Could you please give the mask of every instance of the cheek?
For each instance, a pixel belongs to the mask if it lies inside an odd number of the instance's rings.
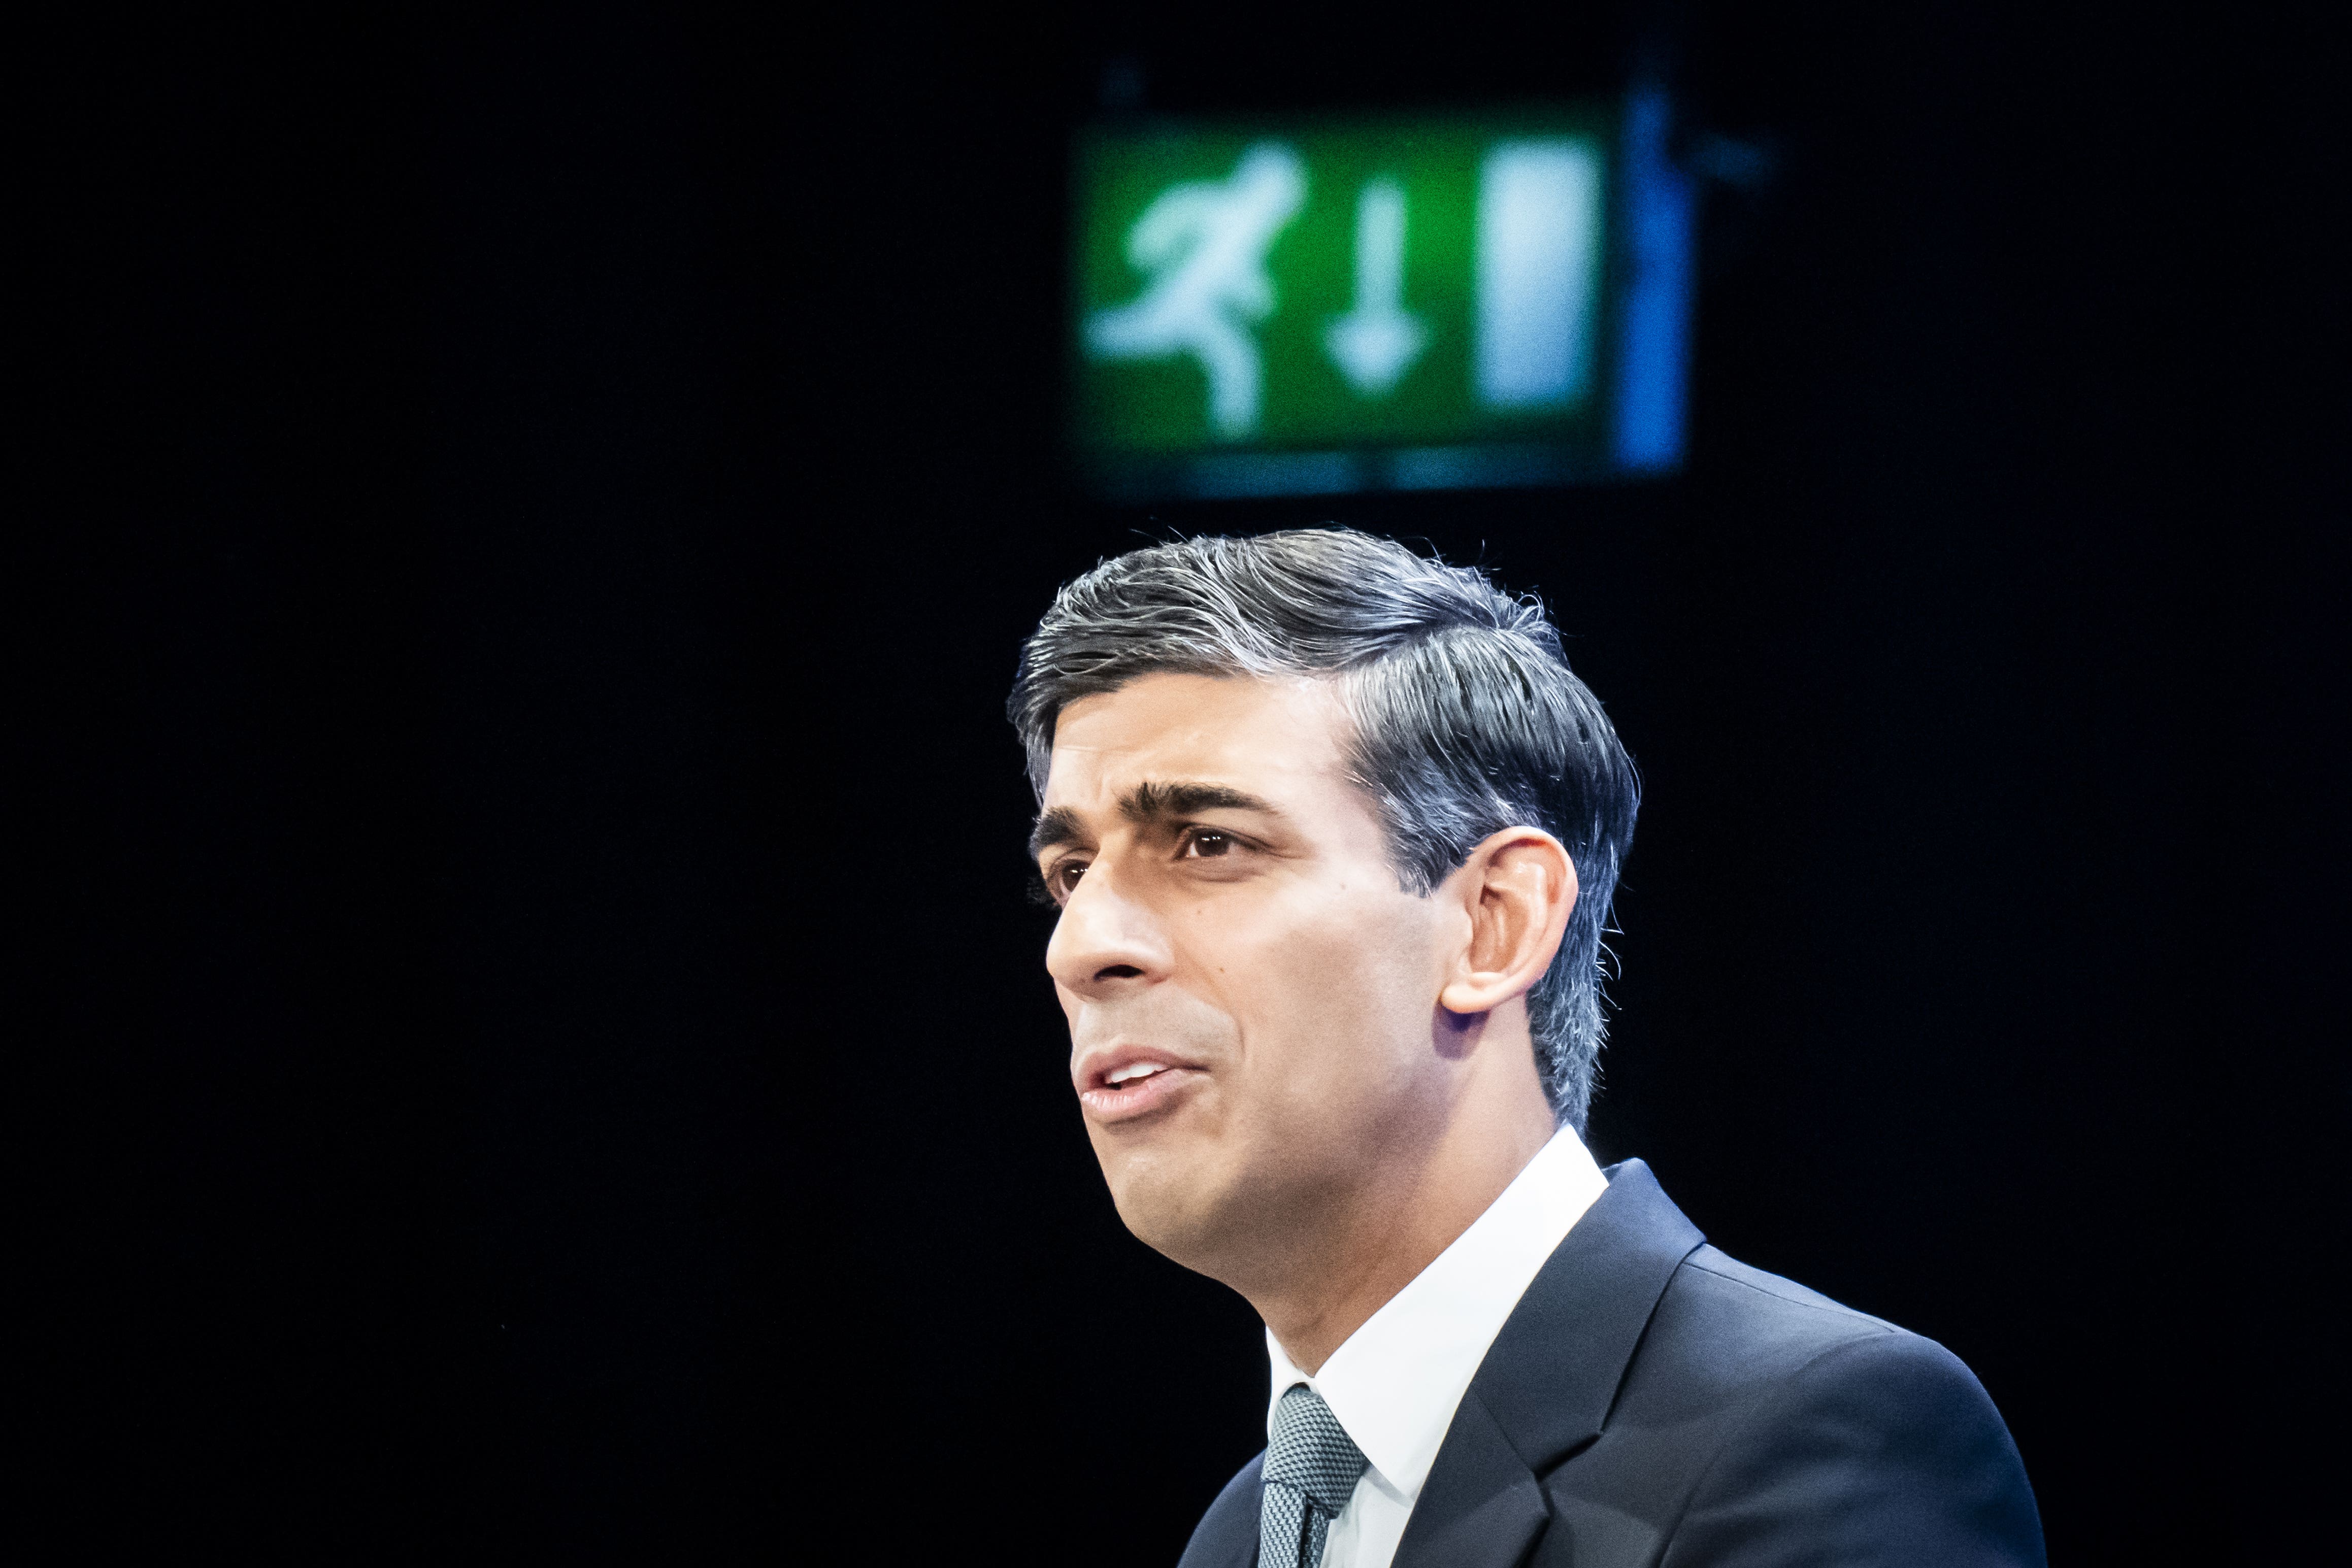
[[[1280,1061],[1286,1080],[1318,1079],[1339,1070],[1369,1086],[1417,1061],[1427,1042],[1429,1016],[1437,990],[1427,915],[1420,901],[1332,899],[1287,912],[1289,917],[1232,935],[1218,977],[1227,1006],[1241,1021],[1251,1055]]]

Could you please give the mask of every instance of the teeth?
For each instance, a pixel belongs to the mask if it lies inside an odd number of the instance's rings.
[[[1141,1078],[1163,1070],[1160,1064],[1146,1062],[1137,1062],[1122,1068],[1109,1074],[1107,1081],[1109,1084],[1116,1085],[1127,1081]]]

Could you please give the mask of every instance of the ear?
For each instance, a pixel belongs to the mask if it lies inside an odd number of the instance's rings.
[[[1442,896],[1458,900],[1468,916],[1468,940],[1438,998],[1444,1009],[1457,1014],[1486,1013],[1527,992],[1545,972],[1560,945],[1579,892],[1573,863],[1559,840],[1537,828],[1523,826],[1503,830],[1481,842],[1442,887]]]

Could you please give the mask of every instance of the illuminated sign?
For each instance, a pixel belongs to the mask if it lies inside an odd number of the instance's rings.
[[[1503,115],[1172,124],[1093,131],[1079,144],[1071,339],[1073,441],[1097,482],[1124,496],[1280,494],[1549,482],[1670,468],[1679,458],[1689,261],[1687,187],[1665,159],[1666,105],[1654,92],[1616,107],[1567,107]]]

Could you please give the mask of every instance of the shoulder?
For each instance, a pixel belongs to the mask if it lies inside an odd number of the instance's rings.
[[[1180,1561],[1179,1568],[1199,1568],[1252,1562],[1258,1542],[1264,1452],[1251,1458],[1223,1487],[1196,1527]]]
[[[1635,1364],[1731,1391],[1769,1382],[1832,1348],[1853,1343],[1915,1338],[1882,1320],[1860,1312],[1794,1282],[1736,1261],[1710,1245],[1701,1245],[1685,1259],[1668,1281],[1644,1334]]]
[[[1874,1427],[1937,1426],[2003,1428],[1988,1396],[1960,1359],[1935,1342],[1843,1305],[1810,1289],[1731,1260],[1711,1246],[1701,1246],[1685,1260],[1664,1291],[1620,1393],[1619,1413],[1630,1418],[1662,1401],[1687,1410],[1708,1409],[1708,1428],[1727,1442],[1747,1429],[1767,1430],[1781,1441],[1780,1427],[1803,1411],[1835,1406],[1849,1419],[1867,1419]]]
[[[1730,1259],[1713,1245],[1701,1245],[1685,1259],[1669,1288],[1669,1301],[1678,1296],[1685,1308],[1748,1322],[1793,1343],[1827,1343],[1853,1337],[1902,1333],[1894,1325],[1848,1307],[1800,1284]]]
[[[1670,1561],[1759,1561],[1795,1545],[1834,1560],[1869,1561],[1908,1542],[1912,1560],[2025,1563],[2041,1562],[2039,1521],[2018,1453],[1990,1400],[1969,1369],[1941,1345],[1702,1246],[1683,1263],[1662,1297],[1610,1423],[1630,1437],[1679,1431],[1680,1490]]]

